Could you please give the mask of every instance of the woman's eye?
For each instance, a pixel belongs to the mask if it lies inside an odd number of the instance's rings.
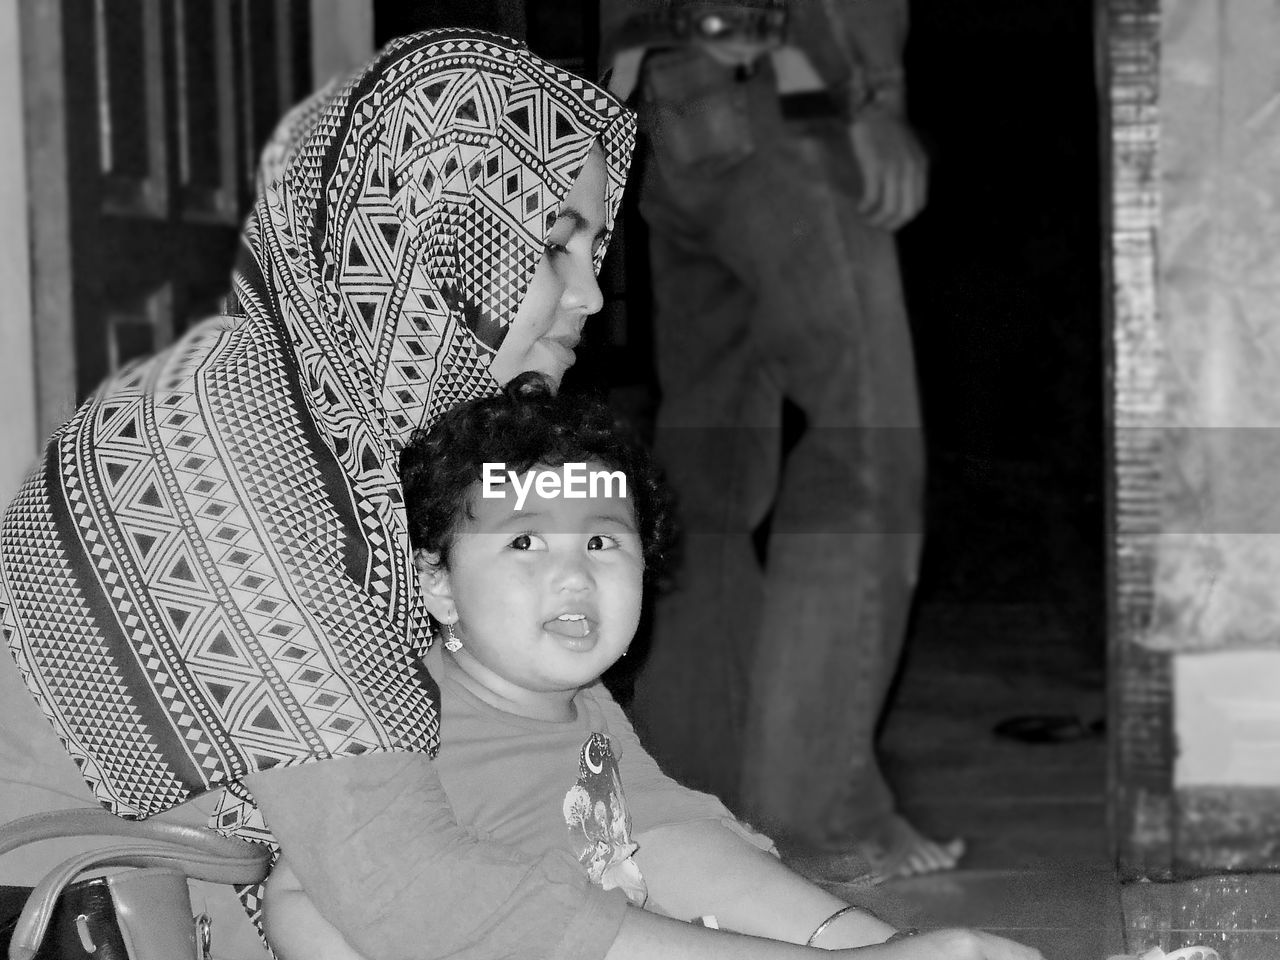
[[[548,255],[553,256],[566,253],[568,252],[566,246],[562,244],[553,242],[547,242],[544,247],[544,252]]]
[[[588,539],[587,550],[603,550],[616,549],[619,545],[616,539],[610,536],[602,535],[595,535]]]

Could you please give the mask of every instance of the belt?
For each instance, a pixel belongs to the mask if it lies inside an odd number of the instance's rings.
[[[782,3],[772,0],[767,5],[760,7],[745,7],[733,4],[699,4],[697,8],[667,9],[637,14],[629,18],[619,33],[614,45],[619,49],[631,47],[658,47],[683,44],[691,40],[745,40],[769,46],[780,46],[786,41],[787,9]]]
[[[783,117],[790,120],[811,120],[835,118],[849,119],[837,98],[833,97],[828,89],[807,89],[798,91],[777,94],[778,109]],[[759,71],[758,62],[750,66],[726,67],[726,73],[735,83],[746,83],[754,80]],[[649,49],[644,56],[640,64],[647,64],[652,57],[661,56],[666,50]]]
[[[846,114],[827,90],[815,90],[782,95],[778,97],[779,110],[785,119],[794,120],[844,118]]]

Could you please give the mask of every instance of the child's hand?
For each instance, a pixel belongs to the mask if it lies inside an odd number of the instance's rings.
[[[995,935],[971,929],[950,928],[933,931],[886,944],[876,951],[877,956],[895,960],[1045,960],[1038,950]]]
[[[966,945],[971,952],[957,955],[979,960],[1045,960],[1039,950],[1015,942],[986,932],[971,930],[961,930],[962,938],[970,941]]]

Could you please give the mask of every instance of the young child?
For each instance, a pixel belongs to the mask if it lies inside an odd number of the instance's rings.
[[[778,941],[779,958],[807,946],[856,948],[900,936],[892,927],[837,900],[779,864],[767,839],[735,820],[716,798],[681,787],[660,771],[599,679],[627,651],[639,622],[643,585],[661,580],[673,541],[670,502],[643,446],[617,427],[606,406],[588,399],[558,395],[535,373],[513,379],[503,395],[460,405],[405,447],[400,460],[406,507],[424,601],[440,631],[424,662],[441,689],[443,736],[436,763],[447,799],[461,827],[535,855],[558,849],[578,862],[589,882],[624,892],[634,906],[683,920],[713,917],[725,928]],[[266,914],[268,938],[281,958],[343,956],[323,947],[325,924],[281,860],[268,886]],[[977,932],[951,930],[887,943],[871,956],[1030,960],[1036,952]],[[734,936],[705,930],[706,957],[719,956],[715,939]],[[663,944],[653,943],[652,956],[665,956]]]

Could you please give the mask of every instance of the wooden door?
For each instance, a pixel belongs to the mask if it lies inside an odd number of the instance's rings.
[[[1170,879],[1217,873],[1280,871],[1280,612],[1280,527],[1275,518],[1280,355],[1274,348],[1280,240],[1280,120],[1274,108],[1280,8],[1273,4],[1204,3],[1200,0],[1099,0],[1103,90],[1106,97],[1110,431],[1111,777],[1110,810],[1122,878]],[[1250,888],[1206,885],[1177,922],[1248,915]]]
[[[1174,855],[1173,720],[1170,656],[1142,644],[1154,610],[1154,543],[1159,530],[1161,488],[1158,416],[1161,409],[1155,271],[1159,181],[1156,157],[1158,138],[1160,0],[1097,0],[1101,92],[1104,96],[1104,156],[1109,341],[1106,352],[1110,454],[1108,484],[1108,589],[1110,630],[1109,776],[1108,813],[1117,868],[1122,879],[1172,877]]]
[[[195,319],[215,313],[226,291],[240,221],[252,199],[257,153],[281,113],[309,90],[308,0],[42,0],[21,6],[32,209],[34,294],[40,427],[47,434],[102,378],[130,359],[165,347]]]

